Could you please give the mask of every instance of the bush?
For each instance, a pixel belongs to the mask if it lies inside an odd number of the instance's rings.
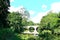
[[[31,37],[26,40],[37,40],[35,38]]]
[[[12,32],[9,28],[7,29],[8,28],[4,29],[4,28],[0,30],[0,40],[22,40],[20,36],[19,38],[16,34],[15,36],[15,33]]]

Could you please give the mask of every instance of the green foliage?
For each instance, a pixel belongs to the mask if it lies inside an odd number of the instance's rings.
[[[37,40],[35,38],[31,37],[32,38],[28,38],[28,40]]]
[[[54,13],[50,12],[49,14],[43,17],[41,21],[39,26],[40,26],[38,30],[39,34],[39,35],[41,38],[41,40],[43,39],[44,40],[49,40],[47,39],[51,40],[55,40],[55,39],[59,34],[60,36],[60,19],[58,14],[60,13],[56,14],[58,13]],[[57,35],[57,36],[56,37],[56,35]]]
[[[50,27],[54,27],[57,23],[58,18],[57,14],[52,13],[48,14],[48,15],[43,17],[41,21],[41,24],[39,25],[43,26],[47,26],[48,24],[49,23],[50,23]]]
[[[31,36],[30,38],[30,36],[26,39],[29,40],[39,40],[41,39],[37,36]]]
[[[9,29],[11,28],[7,28],[5,29],[1,29],[0,32],[0,40],[22,40],[21,37],[17,36],[16,33],[13,32]]]
[[[27,18],[23,18],[21,22],[22,22],[22,26],[27,26],[28,25],[27,20]]]
[[[31,21],[29,21],[28,23],[28,27],[30,24],[30,26],[35,24]]]
[[[13,28],[15,32],[20,32],[18,33],[22,32],[23,28],[22,30],[22,17],[20,13],[16,12],[13,12],[9,14],[7,19],[9,20],[11,28]]]
[[[29,20],[27,18],[23,18],[22,21],[22,25],[25,26],[30,26],[35,24],[31,21],[27,21]]]
[[[31,37],[35,37],[33,35],[29,34],[22,34],[20,35],[23,40],[26,40]]]

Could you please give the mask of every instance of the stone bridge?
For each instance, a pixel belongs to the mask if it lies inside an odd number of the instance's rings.
[[[28,29],[28,31],[24,31],[23,33],[31,34],[36,35],[40,34],[37,32],[37,30],[38,26],[25,26],[27,27],[23,27]],[[34,31],[32,32],[29,31],[29,29],[31,27],[35,28],[34,29]]]

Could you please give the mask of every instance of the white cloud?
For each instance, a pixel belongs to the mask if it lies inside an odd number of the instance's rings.
[[[10,2],[14,2],[14,0],[10,0]]]
[[[18,9],[13,6],[11,6],[10,8],[9,6],[9,11],[12,12],[16,12],[17,10]]]
[[[38,13],[36,16],[31,19],[34,23],[39,23],[43,15],[43,13]]]
[[[8,8],[10,9],[7,11],[14,12],[21,10],[19,9],[22,8],[24,7],[22,6],[20,6],[16,8],[17,7],[12,6]]]
[[[60,12],[60,2],[56,2],[51,4],[51,8],[52,12]]]
[[[47,15],[49,11],[45,11],[47,12],[40,12],[34,17],[30,19],[35,23],[40,23],[41,20],[43,16]]]
[[[48,5],[43,4],[42,7],[43,10],[46,10],[47,6]]]
[[[32,10],[31,10],[29,11],[30,15],[32,15],[36,12]]]

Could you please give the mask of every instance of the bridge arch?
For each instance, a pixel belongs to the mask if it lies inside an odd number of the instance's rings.
[[[34,35],[39,34],[37,31],[38,26],[26,26],[26,29],[27,27],[28,31],[23,32],[25,33],[32,34]],[[29,30],[29,28],[32,28],[30,27],[34,28],[34,30],[35,31],[31,32]]]

